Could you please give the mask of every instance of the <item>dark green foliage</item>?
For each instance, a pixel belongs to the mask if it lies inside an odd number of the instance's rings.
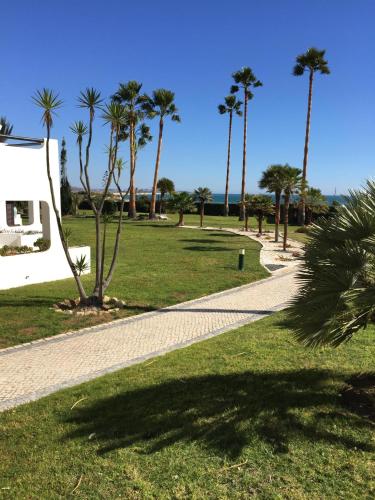
[[[118,210],[118,204],[116,201],[108,199],[107,199],[104,201],[102,213],[104,215],[111,215],[115,214]]]
[[[301,76],[306,70],[315,72],[318,71],[322,74],[329,74],[330,72],[328,65],[328,60],[327,62],[324,58],[326,50],[320,50],[313,47],[308,49],[306,53],[297,56],[296,60],[296,64],[293,70],[293,74],[296,76]]]
[[[40,252],[48,250],[50,247],[50,239],[40,238],[34,242],[34,247],[36,247],[38,248]]]
[[[61,205],[61,212],[63,216],[67,215],[72,213],[72,192],[70,184],[67,175],[67,170],[66,166],[67,162],[67,156],[66,143],[64,137],[61,142],[60,163],[60,173],[61,183],[60,187]]]
[[[13,130],[13,125],[7,120],[5,116],[1,116],[3,117],[0,117],[0,136],[3,135],[11,135]],[[0,143],[6,141],[6,139],[2,137],[0,137]]]
[[[0,248],[0,256],[9,256],[13,255],[29,253],[33,252],[32,248],[25,245],[23,246],[12,246],[4,245],[4,246]]]
[[[295,329],[295,337],[305,345],[314,346],[329,344],[335,346],[347,341],[362,328],[375,320],[375,182],[369,180],[364,190],[351,192],[346,205],[337,208],[337,214],[312,227],[309,233],[310,238],[306,248],[305,263],[298,277],[301,287],[290,311],[291,322]]]

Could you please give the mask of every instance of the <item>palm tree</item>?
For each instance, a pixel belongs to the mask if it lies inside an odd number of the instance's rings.
[[[290,318],[297,339],[306,345],[314,347],[327,344],[337,346],[349,340],[359,331],[375,321],[375,181],[368,181],[364,189],[360,191],[351,191],[345,205],[338,206],[337,213],[331,218],[323,219],[313,226],[309,233],[310,237],[306,247],[303,267],[298,276],[301,286],[290,310]]]
[[[279,241],[280,208],[281,204],[281,196],[283,189],[283,179],[285,168],[285,166],[277,164],[269,166],[266,171],[263,172],[261,179],[259,182],[259,188],[264,189],[271,193],[275,193],[275,242]]]
[[[313,221],[314,214],[323,214],[328,211],[328,207],[327,203],[326,198],[321,192],[321,190],[317,188],[309,187],[306,192],[305,204],[306,214],[306,224],[310,225]]]
[[[328,62],[324,58],[325,54],[325,50],[319,50],[313,47],[308,49],[306,53],[297,56],[295,65],[293,71],[294,76],[302,76],[306,70],[309,74],[309,84],[308,101],[306,125],[303,166],[301,198],[299,212],[299,224],[303,226],[305,218],[305,192],[307,185],[307,168],[309,144],[310,126],[312,102],[313,83],[315,71],[326,75],[330,73]]]
[[[193,210],[195,207],[194,203],[194,199],[190,193],[184,191],[177,193],[173,193],[169,203],[172,210],[177,210],[179,216],[179,220],[176,226],[184,226],[184,213]]]
[[[243,67],[242,69],[233,73],[232,76],[236,84],[231,87],[231,93],[234,93],[238,91],[241,86],[244,92],[244,117],[243,140],[243,150],[242,173],[241,196],[241,204],[240,220],[244,220],[245,216],[245,210],[244,201],[246,186],[246,165],[247,143],[247,125],[248,105],[248,101],[253,98],[253,94],[250,89],[262,86],[262,82],[256,78],[250,67]]]
[[[127,117],[126,120],[126,124],[129,129],[130,166],[130,195],[128,216],[131,218],[136,218],[136,202],[135,179],[136,157],[136,150],[137,146],[136,141],[136,128],[142,120],[144,116],[143,106],[146,101],[146,97],[139,92],[141,92],[142,84],[133,80],[126,83],[120,83],[119,88],[112,98],[115,102],[120,103],[124,106]]]
[[[274,207],[273,202],[271,197],[266,195],[255,195],[250,198],[250,207],[254,215],[258,222],[258,231],[261,236],[263,233],[263,222],[266,216],[274,213]]]
[[[210,189],[206,187],[198,187],[194,192],[195,201],[199,203],[200,223],[200,227],[203,227],[204,209],[205,203],[211,202],[213,198],[212,193]]]
[[[152,98],[148,97],[143,108],[146,112],[149,118],[159,117],[159,133],[156,159],[155,166],[149,217],[151,219],[156,219],[156,200],[158,177],[161,153],[162,141],[163,137],[164,121],[166,117],[170,116],[172,121],[179,122],[181,121],[174,100],[175,95],[172,91],[161,88],[153,91]]]
[[[175,186],[173,181],[165,177],[158,179],[158,182],[157,187],[160,193],[160,203],[159,210],[161,216],[163,206],[164,198],[167,194],[171,195],[175,190]]]
[[[7,118],[3,116],[1,117],[0,118],[0,143],[5,142],[6,142],[6,138],[1,136],[11,135],[13,130],[13,125],[6,119]]]
[[[287,247],[287,243],[289,216],[289,209],[291,196],[299,192],[301,188],[302,184],[301,169],[296,168],[286,165],[284,168],[284,179],[283,183],[284,201],[284,224],[283,245],[283,249],[285,252]]]
[[[224,211],[224,215],[227,216],[229,215],[229,183],[230,169],[231,147],[232,126],[233,114],[234,113],[239,116],[242,116],[241,105],[242,107],[242,101],[237,100],[236,96],[232,95],[225,96],[225,104],[221,104],[217,107],[220,114],[229,114],[229,121],[228,144],[227,159],[226,182],[225,188]]]

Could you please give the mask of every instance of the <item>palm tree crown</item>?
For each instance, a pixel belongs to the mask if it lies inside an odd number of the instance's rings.
[[[306,53],[297,56],[295,65],[293,71],[294,76],[299,76],[303,75],[305,71],[317,72],[318,71],[322,74],[330,74],[330,70],[328,66],[328,61],[324,59],[325,54],[326,50],[319,50],[313,47],[307,50]]]
[[[212,201],[213,197],[212,198],[212,193],[210,189],[206,187],[200,187],[194,190],[194,196],[197,202],[201,204],[207,203]]]
[[[173,121],[179,122],[182,120],[178,114],[178,110],[174,102],[175,95],[172,91],[162,88],[156,90],[152,92],[152,97],[148,96],[145,96],[143,108],[146,112],[148,117],[152,119],[157,116],[162,118],[166,116],[170,116]]]
[[[273,165],[270,165],[267,170],[262,173],[262,176],[259,182],[259,189],[265,189],[269,192],[274,193],[279,192],[281,193],[284,185],[283,182],[285,170],[285,165],[277,164]]]
[[[286,164],[284,168],[284,172],[283,185],[284,196],[290,196],[297,193],[301,189],[302,175],[302,170],[298,168],[292,167]]]
[[[251,87],[255,88],[263,85],[261,81],[257,79],[250,67],[243,67],[242,69],[237,71],[232,74],[233,79],[237,85],[233,85],[231,88],[231,93],[234,93],[238,91],[240,87],[244,89],[245,93],[250,100],[254,96],[250,90]]]
[[[218,105],[218,110],[220,114],[230,113],[234,113],[239,116],[242,116],[241,105],[242,107],[242,102],[238,100],[237,99],[235,95],[232,94],[227,96],[224,98],[225,104],[222,104]]]

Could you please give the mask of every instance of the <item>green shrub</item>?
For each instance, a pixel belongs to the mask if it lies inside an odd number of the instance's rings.
[[[296,233],[303,233],[305,234],[310,232],[310,227],[305,225],[306,226],[302,226],[295,230]]]
[[[48,250],[50,247],[50,240],[42,238],[38,238],[34,243],[34,247],[37,247],[41,253],[42,252]]]
[[[0,256],[10,256],[20,254],[24,254],[33,252],[32,248],[25,245],[23,246],[10,246],[6,245],[1,248],[0,249]]]

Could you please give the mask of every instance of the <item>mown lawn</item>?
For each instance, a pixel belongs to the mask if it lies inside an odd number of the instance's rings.
[[[36,402],[0,414],[0,490],[3,498],[48,498],[205,499],[283,498],[288,499],[367,499],[374,497],[374,425],[365,417],[345,407],[341,395],[345,380],[354,373],[372,370],[375,348],[373,341],[374,329],[368,329],[347,345],[335,350],[329,348],[312,351],[295,344],[288,330],[277,325],[284,316],[279,314],[235,331],[58,393]]]
[[[259,244],[247,238],[223,232],[202,232],[191,229],[175,228],[172,222],[165,223],[135,222],[125,221],[120,255],[114,280],[108,290],[108,294],[125,300],[128,305],[127,309],[115,315],[107,315],[103,318],[93,317],[75,317],[59,314],[50,309],[53,304],[61,299],[78,297],[73,279],[65,280],[30,286],[0,292],[0,348],[52,335],[120,317],[139,313],[199,297],[211,293],[240,285],[266,277],[267,273],[259,264]],[[65,219],[64,224],[72,229],[72,235],[69,240],[69,244],[88,244],[94,250],[94,220],[89,218]],[[236,270],[239,248],[246,248],[246,270],[242,273]],[[108,238],[108,248],[113,242],[116,226],[113,222],[110,226]],[[83,278],[89,290],[93,279],[92,275]]]

